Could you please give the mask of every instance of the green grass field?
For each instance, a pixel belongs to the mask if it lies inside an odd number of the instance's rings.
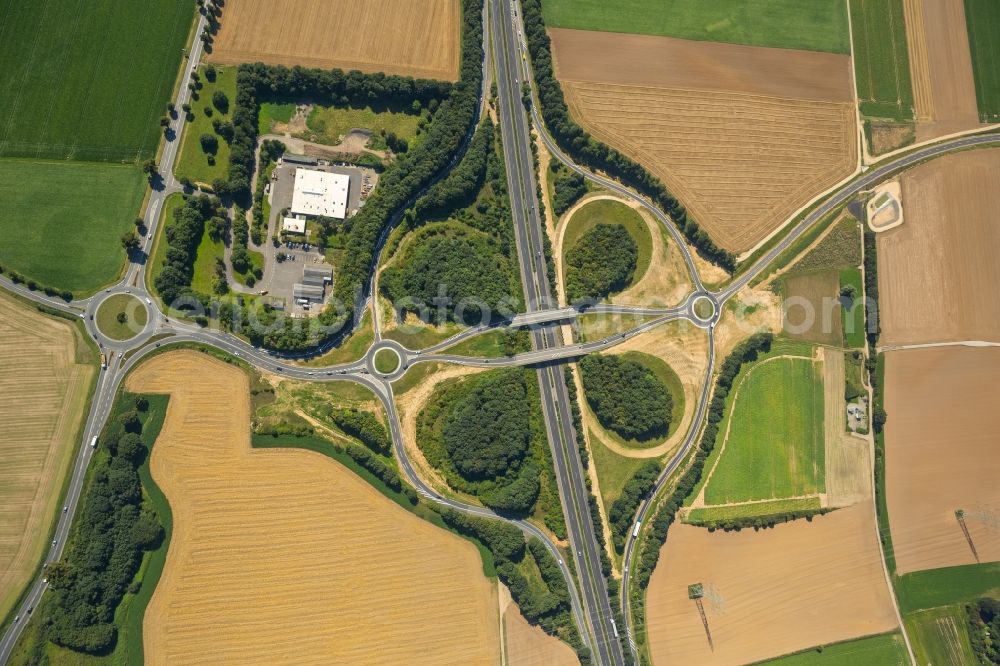
[[[543,15],[547,26],[613,32],[645,34],[750,45],[848,53],[850,48],[846,8],[841,0],[690,0],[623,0],[611,3],[600,0],[544,0]]]
[[[215,241],[210,237],[207,224],[198,247],[194,265],[191,289],[206,296],[214,294],[213,286],[216,273],[217,260],[224,260],[225,245],[221,240]]]
[[[382,349],[375,354],[374,363],[377,371],[384,374],[394,372],[399,366],[399,358],[397,354],[390,350],[386,349]]]
[[[133,223],[139,211],[146,186],[145,178],[138,168],[129,166],[1,159],[0,164],[0,190],[3,194],[3,205],[0,209],[0,262],[6,269],[13,269],[42,284],[71,291],[78,295],[88,294],[117,279],[127,257],[119,241],[123,233],[134,228]]]
[[[293,103],[276,103],[266,102],[261,104],[258,116],[258,133],[262,135],[270,133],[275,122],[288,123],[291,119],[294,113],[296,105]]]
[[[194,121],[186,123],[174,171],[177,177],[185,176],[196,182],[209,184],[216,178],[227,178],[230,148],[227,142],[221,137],[215,134],[212,123],[213,119],[230,120],[235,103],[236,89],[236,68],[216,67],[216,82],[209,82],[204,73],[204,65],[199,68],[203,88],[198,92],[199,100],[191,102]],[[200,136],[205,133],[214,135],[218,140],[218,152],[214,155],[215,165],[209,165],[208,154],[204,152],[200,144]],[[212,95],[217,90],[221,90],[228,97],[230,104],[228,113],[222,113],[212,105]],[[205,112],[206,107],[212,108],[212,115],[208,116]]]
[[[588,437],[590,444],[591,462],[596,468],[602,503],[606,509],[619,497],[625,484],[646,461],[646,458],[633,458],[622,456],[608,448],[604,438],[608,436],[606,431],[599,433],[589,428]]]
[[[1000,4],[993,0],[965,0],[966,20],[980,117],[983,122],[997,122],[1000,118]]]
[[[863,290],[861,271],[856,267],[840,269],[840,287],[853,286],[857,296],[850,310],[841,308],[841,312],[844,335],[844,339],[848,347],[857,349],[865,346],[866,339],[865,334],[865,307],[861,297]]]
[[[386,144],[381,132],[391,132],[411,143],[416,139],[421,115],[413,113],[409,110],[404,111],[385,108],[361,107],[339,107],[315,106],[307,118],[308,139],[315,142],[330,145],[338,144],[341,137],[351,130],[357,128],[368,129],[375,133],[368,147],[377,150],[385,150]]]
[[[138,2],[56,0],[40,3],[23,0],[7,0],[0,11],[0,156],[131,162],[153,157],[162,134],[157,119],[163,115],[174,84],[195,13],[193,0],[153,0]]]
[[[96,313],[96,325],[102,333],[115,340],[128,340],[140,333],[148,321],[148,313],[143,303],[136,297],[126,294],[114,294],[102,302]],[[125,322],[118,321],[118,314],[125,314],[127,318]]]
[[[816,648],[764,662],[757,662],[761,666],[903,666],[909,662],[905,645],[899,633],[889,633],[852,640],[825,646],[821,650]]]
[[[800,358],[774,358],[756,364],[736,387],[737,397],[732,409],[729,437],[705,489],[705,502],[712,504],[791,497],[821,492],[824,488],[823,397],[823,379],[812,360]]]
[[[934,608],[973,600],[982,596],[990,596],[1000,599],[1000,562],[941,568],[911,573],[896,577],[894,581],[901,612],[906,613],[922,609]]]
[[[911,83],[903,7],[903,0],[850,0],[850,10],[854,41],[855,69],[861,113],[868,117],[889,119],[902,122],[913,120],[913,95]]]
[[[583,234],[600,223],[611,225],[619,224],[625,227],[637,246],[636,266],[630,286],[636,284],[644,275],[650,264],[652,249],[652,238],[646,223],[635,210],[618,201],[604,199],[586,203],[574,213],[567,223],[562,242],[562,250],[564,266],[566,256]]]
[[[915,654],[918,664],[975,664],[976,660],[970,645],[966,614],[962,605],[953,605],[914,613],[906,616],[904,620]]]

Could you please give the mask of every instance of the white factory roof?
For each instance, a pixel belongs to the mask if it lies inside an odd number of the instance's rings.
[[[321,216],[342,219],[346,218],[349,182],[349,176],[314,170],[300,167],[296,169],[291,213],[300,215]]]
[[[304,234],[306,229],[306,220],[288,217],[283,219],[282,228],[285,231],[300,234]]]

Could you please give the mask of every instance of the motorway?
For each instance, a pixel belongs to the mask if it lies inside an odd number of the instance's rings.
[[[488,0],[483,48],[492,43],[495,72],[484,58],[483,98],[494,72],[499,94],[499,114],[527,314],[532,322],[532,351],[505,358],[483,359],[447,354],[447,347],[496,327],[473,327],[424,350],[412,350],[380,337],[376,323],[376,342],[356,361],[324,367],[305,367],[294,362],[295,357],[277,355],[254,346],[231,333],[177,321],[160,312],[145,285],[145,260],[130,261],[122,281],[95,295],[67,303],[0,278],[0,286],[33,301],[79,318],[109,358],[108,369],[100,373],[68,486],[64,512],[60,514],[45,563],[60,559],[77,508],[86,472],[93,453],[88,442],[102,430],[117,391],[129,370],[151,353],[178,343],[195,343],[220,349],[258,368],[305,381],[352,381],[368,387],[386,407],[395,452],[404,475],[422,497],[460,511],[506,521],[491,511],[443,497],[419,477],[408,459],[391,384],[416,363],[436,361],[484,367],[536,366],[543,402],[543,409],[579,586],[575,584],[562,554],[547,534],[528,521],[513,521],[525,534],[539,538],[556,558],[569,584],[574,619],[597,664],[625,664],[600,564],[600,555],[587,500],[587,493],[561,361],[608,348],[665,322],[683,319],[706,330],[709,342],[708,367],[692,425],[677,453],[668,462],[650,498],[664,489],[696,440],[707,406],[715,366],[714,327],[727,300],[750,282],[825,215],[865,189],[921,161],[955,151],[1000,142],[997,135],[966,136],[921,148],[874,168],[829,195],[754,264],[715,293],[704,289],[687,244],[668,216],[649,201],[618,183],[575,164],[561,151],[544,128],[535,103],[530,106],[534,126],[552,156],[596,184],[642,204],[660,222],[681,249],[694,289],[679,307],[661,309],[595,305],[585,311],[654,316],[651,321],[605,339],[583,344],[564,344],[558,324],[568,317],[551,293],[544,253],[543,227],[536,195],[537,188],[531,153],[528,117],[521,102],[521,82],[530,81],[520,19],[508,0]],[[109,339],[96,328],[95,312],[107,296],[130,292],[146,305],[149,322],[133,339],[122,342]],[[160,157],[161,184],[150,194],[144,216],[147,230],[142,249],[149,252],[166,196],[182,190],[172,174],[185,123],[180,112]],[[46,586],[40,575],[30,585],[18,609],[19,621],[10,625],[0,641],[0,664],[6,663],[28,619],[28,609],[37,606]],[[637,539],[630,534],[626,544],[621,599],[628,637],[633,636],[629,604],[629,567],[635,558]],[[199,35],[206,22],[200,17],[176,102],[178,108],[187,101],[190,92],[184,84],[202,56]],[[381,375],[374,367],[375,352],[388,347],[401,357],[399,369]],[[693,303],[705,298],[715,307],[711,318],[697,317]],[[649,498],[643,502],[635,518],[645,524],[654,506]],[[376,283],[368,284],[367,302],[377,316]],[[381,235],[383,243],[392,225]]]

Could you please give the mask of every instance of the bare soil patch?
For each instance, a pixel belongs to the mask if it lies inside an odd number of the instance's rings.
[[[221,64],[235,64],[258,61],[278,65],[350,69],[453,81],[458,77],[460,30],[460,10],[458,0],[229,0],[223,9],[222,26],[207,60]]]
[[[574,652],[568,645],[544,632],[540,627],[530,625],[524,618],[515,604],[511,603],[503,613],[503,621],[505,636],[506,662],[507,666],[571,666],[578,665],[579,661]]]
[[[594,136],[626,153],[662,179],[718,244],[736,253],[747,250],[771,233],[810,198],[853,172],[857,163],[857,129],[848,56],[678,40],[669,38],[580,31],[552,31],[556,69],[573,116]]]
[[[893,345],[968,340],[1000,341],[1000,299],[996,298],[995,285],[1000,284],[1000,226],[996,222],[996,211],[1000,209],[1000,150],[991,149],[950,155],[918,166],[902,175],[902,197],[906,207],[906,224],[878,234],[881,345]]]
[[[957,509],[965,510],[965,521],[981,562],[1000,560],[1000,428],[1000,413],[997,408],[995,379],[1000,371],[1000,348],[950,347],[897,350],[886,354],[886,408],[889,418],[885,428],[887,501],[898,573],[976,562],[954,513]]]
[[[846,431],[845,372],[845,359],[842,351],[831,349],[820,349],[823,365],[824,405],[825,483],[826,505],[836,507],[849,506],[871,497],[871,446],[868,440],[850,434]]]
[[[47,317],[11,298],[0,295],[0,442],[0,619],[6,615],[39,563],[47,545],[46,539],[51,525],[58,514],[59,493],[80,441],[76,440],[91,382],[97,370],[94,364],[87,365],[77,362],[76,347],[83,344],[69,323]]]
[[[963,0],[905,0],[904,4],[917,125],[916,141],[924,141],[956,132],[971,129],[980,125]]]
[[[647,616],[650,650],[654,664],[745,664],[824,644],[893,630],[897,625],[878,550],[874,513],[867,502],[814,518],[812,522],[797,521],[761,531],[714,532],[675,522],[647,591]],[[695,601],[688,599],[688,585],[701,582],[704,587],[703,606],[715,648],[710,647]]]
[[[191,663],[196,662],[497,664],[500,655],[496,591],[482,573],[481,560],[474,546],[413,516],[335,462],[311,451],[250,448],[248,379],[239,369],[195,352],[171,352],[144,363],[127,380],[129,390],[171,394],[164,426],[152,453],[151,473],[170,501],[175,528],[163,574],[146,614],[143,639],[150,663]]]

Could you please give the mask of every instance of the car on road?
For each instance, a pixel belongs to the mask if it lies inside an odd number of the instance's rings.
[[[68,506],[64,506],[63,509],[63,513],[66,513],[68,510]]]
[[[148,297],[146,297],[145,300],[147,304],[151,305],[152,303],[151,299]]]

